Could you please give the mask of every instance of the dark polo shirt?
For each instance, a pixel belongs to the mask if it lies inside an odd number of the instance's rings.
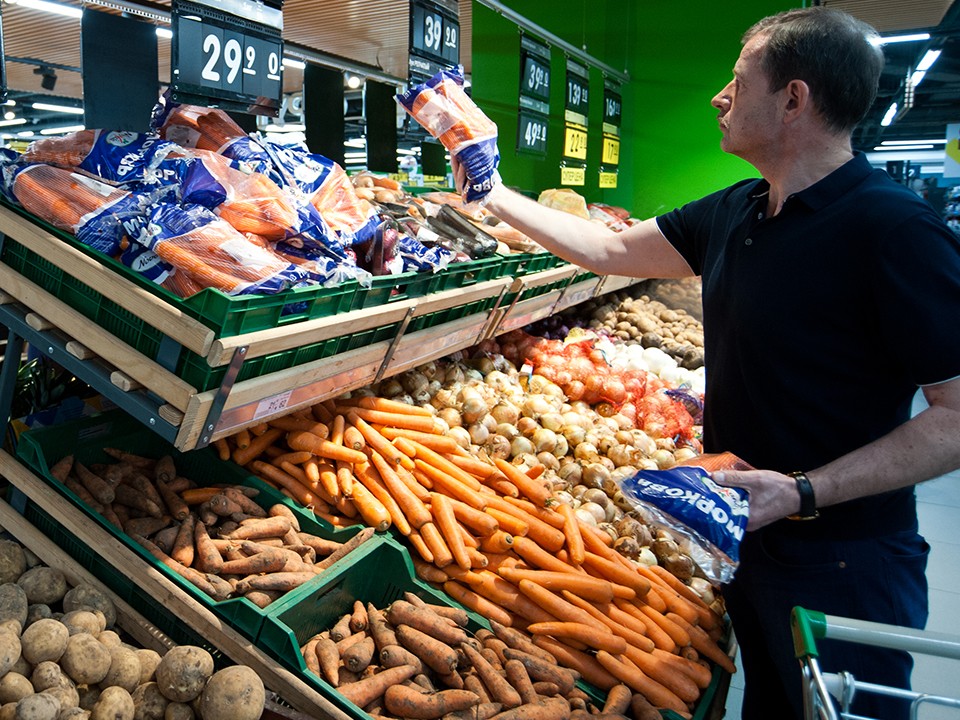
[[[909,418],[916,387],[960,377],[960,242],[926,201],[877,170],[860,154],[822,180],[788,198],[778,216],[766,217],[768,184],[763,180],[746,180],[656,218],[660,229],[702,279],[707,382],[703,443],[706,451],[732,451],[755,466],[780,471],[811,470],[883,436]],[[814,533],[821,537],[867,537],[916,525],[914,490],[907,488],[822,509],[820,520],[801,523],[780,521],[784,532]]]

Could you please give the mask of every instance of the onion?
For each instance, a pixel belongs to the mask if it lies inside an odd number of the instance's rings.
[[[436,393],[431,400],[431,404],[438,409],[455,407],[458,403],[457,397],[457,393],[448,388],[443,388]]]
[[[466,379],[462,367],[458,364],[454,364],[448,367],[444,375],[444,384],[449,386],[454,383],[461,383]]]
[[[564,419],[560,413],[556,412],[546,412],[539,419],[541,426],[552,431],[559,431],[563,425]]]
[[[511,456],[515,458],[520,455],[527,454],[533,454],[535,449],[533,443],[527,438],[521,435],[514,438],[511,442]]]
[[[678,448],[674,453],[674,458],[677,463],[680,463],[691,459],[697,456],[697,452],[692,449],[687,447]]]
[[[571,400],[579,400],[584,397],[585,389],[584,383],[575,379],[566,386],[566,395]]]
[[[645,456],[651,456],[657,449],[656,442],[642,430],[634,430],[632,434],[633,438],[631,444]]]
[[[715,598],[715,595],[713,587],[706,579],[695,576],[689,579],[688,583],[692,590],[698,594],[708,605],[714,602]]]
[[[654,452],[651,458],[657,465],[659,469],[668,469],[676,465],[676,462],[674,458],[673,453],[665,449],[659,449]]]
[[[594,461],[594,457],[598,459],[599,455],[595,446],[586,442],[582,442],[577,444],[574,450],[574,457],[579,460],[583,460]]]
[[[594,462],[587,465],[583,470],[582,479],[583,484],[591,488],[598,489],[602,489],[605,483],[610,480],[610,472],[604,465],[598,462]]]
[[[530,437],[541,427],[535,419],[527,417],[521,417],[517,422],[516,426],[520,433],[526,437]]]
[[[610,503],[610,499],[605,492],[597,487],[589,487],[583,494],[581,497],[584,502],[590,502],[595,503],[604,507]]]
[[[649,547],[641,547],[640,551],[636,559],[641,564],[647,566],[658,565],[657,559]]]
[[[500,423],[508,423],[512,425],[516,423],[520,415],[519,410],[512,404],[504,402],[498,402],[489,413]]]
[[[544,452],[552,453],[556,446],[557,442],[557,435],[551,430],[541,427],[532,434],[532,441],[537,453]]]
[[[511,449],[511,444],[509,440],[501,434],[490,434],[488,441],[484,445],[485,450],[491,458],[497,458],[506,459],[510,457]]]
[[[427,391],[429,384],[429,380],[422,373],[415,371],[403,373],[399,376],[400,382],[406,392],[412,395]]]
[[[579,517],[580,510],[590,513],[594,519],[594,524],[598,524],[601,522],[605,522],[606,516],[605,508],[597,503],[589,501],[583,501],[577,511]]]
[[[624,444],[616,444],[608,450],[607,455],[618,467],[630,465],[632,461],[634,451],[628,446]]]
[[[479,423],[473,423],[467,428],[472,442],[473,444],[482,445],[486,443],[490,436],[490,432],[487,427]]]
[[[597,517],[592,513],[581,505],[574,512],[577,520],[593,527],[596,527],[598,523]]]
[[[579,484],[582,476],[582,466],[576,462],[571,462],[566,464],[561,464],[557,474],[571,485],[575,486]]]
[[[516,466],[523,469],[524,472],[537,465],[538,461],[536,455],[529,453],[521,453],[512,458],[511,462]]]
[[[552,454],[558,458],[561,458],[567,455],[569,451],[569,447],[567,439],[562,435],[557,435],[557,442]]]
[[[560,466],[558,458],[553,454],[549,452],[539,452],[536,456],[538,461],[545,466],[547,470],[554,471],[558,470]]]
[[[466,449],[470,449],[471,439],[469,432],[464,427],[453,427],[447,431],[446,435],[453,438],[457,443],[457,444]]]
[[[560,431],[561,433],[571,445],[577,445],[585,440],[586,430],[582,427],[578,425],[573,425],[567,424],[562,427]]]
[[[402,393],[404,391],[402,385],[395,379],[388,379],[381,384],[378,390],[378,394],[386,398],[391,398]]]
[[[603,383],[602,396],[611,403],[618,405],[625,401],[627,397],[627,393],[624,384],[618,378],[608,377]]]
[[[435,361],[429,361],[415,368],[429,380],[432,381],[439,375],[439,368]]]
[[[438,434],[445,434],[449,431],[450,427],[446,421],[439,417],[435,418],[435,426],[437,429]]]
[[[560,503],[571,505],[573,504],[574,500],[573,496],[568,492],[564,490],[559,490],[554,493],[555,499]]]
[[[463,402],[461,409],[461,414],[464,422],[469,425],[475,423],[488,412],[487,404],[479,397],[468,396]]]
[[[495,433],[505,437],[509,442],[520,435],[519,431],[513,424],[507,423],[499,423],[495,429]]]
[[[531,395],[524,400],[521,411],[524,416],[536,419],[542,415],[553,411],[552,405],[541,395]]]

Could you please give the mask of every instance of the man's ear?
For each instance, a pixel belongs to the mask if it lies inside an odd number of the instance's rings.
[[[805,81],[799,80],[790,80],[784,88],[784,96],[785,100],[784,111],[784,120],[789,123],[799,118],[811,109],[811,104],[812,100],[809,86]]]

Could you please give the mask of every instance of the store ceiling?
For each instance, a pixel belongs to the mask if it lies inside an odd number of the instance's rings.
[[[822,4],[845,10],[874,25],[883,35],[915,30],[931,32],[931,40],[885,46],[887,62],[877,102],[855,138],[858,148],[871,148],[881,140],[943,137],[947,123],[960,121],[960,0],[822,0]],[[284,7],[284,40],[293,55],[298,47],[372,69],[398,79],[406,76],[409,4],[400,0],[286,0]],[[8,88],[11,98],[27,108],[22,113],[30,119],[28,126],[8,128],[12,131],[44,126],[74,124],[78,117],[28,109],[31,102],[42,101],[82,105],[83,85],[81,76],[80,21],[1,1]],[[914,105],[887,128],[880,128],[880,120],[892,101],[902,97],[906,76],[930,47],[942,48],[942,54],[916,91]],[[469,74],[471,51],[472,0],[459,0],[461,29],[461,57]],[[158,79],[161,84],[169,82],[170,40],[159,39]],[[301,71],[289,68],[284,72],[286,92],[297,91],[301,82]],[[83,0],[56,0],[60,5],[114,12]],[[168,12],[171,0],[145,1],[128,4]],[[46,90],[42,85],[42,64],[56,70],[56,84]]]

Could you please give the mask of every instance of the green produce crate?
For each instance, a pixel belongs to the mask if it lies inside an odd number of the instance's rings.
[[[504,268],[503,276],[519,277],[549,269],[565,262],[550,252],[539,252],[537,253],[513,253],[509,255],[503,256],[502,264]]]
[[[120,263],[79,243],[74,237],[17,208],[0,203],[26,217],[58,238],[143,289],[215,331],[217,337],[227,337],[335,315],[357,307],[367,307],[366,295],[368,291],[352,279],[332,288],[316,286],[292,289],[273,295],[229,296],[217,290],[207,288],[188,298],[181,298],[148,281]],[[78,280],[58,266],[8,236],[3,239],[0,260],[27,279],[33,282],[147,357],[158,360],[166,336],[139,316]],[[346,338],[336,338],[245,362],[238,379],[242,380],[329,356],[342,351],[341,344]],[[215,368],[209,366],[204,358],[189,350],[174,345],[173,349],[163,348],[163,364],[201,392],[218,387],[226,372],[226,366]],[[427,276],[406,283],[427,289],[431,278]],[[374,280],[376,292],[383,293]]]
[[[413,318],[409,324],[407,332],[413,332],[456,320],[470,315],[487,312],[493,308],[497,300],[497,296],[474,301],[440,311],[429,313]]]
[[[374,307],[407,299],[421,297],[430,292],[433,281],[433,274],[428,272],[408,272],[392,275],[383,275],[374,277],[369,288],[355,297],[352,309],[356,309]]]
[[[231,462],[222,462],[212,448],[181,453],[142,425],[132,422],[124,412],[117,410],[52,427],[28,431],[21,436],[16,450],[19,458],[102,527],[131,548],[150,565],[176,582],[189,594],[249,639],[257,640],[266,612],[243,597],[217,602],[152,557],[146,550],[112,525],[71,491],[51,477],[49,467],[71,452],[83,464],[114,461],[102,450],[106,446],[116,447],[135,454],[157,458],[169,454],[173,456],[178,472],[202,486],[212,484],[231,484],[257,488],[259,492],[255,499],[265,509],[277,503],[285,503],[297,514],[302,530],[322,538],[344,542],[361,529],[360,525],[339,529],[305,511],[276,490]],[[96,576],[118,593],[137,593],[133,579],[119,576],[111,567]],[[145,617],[159,626],[166,620],[157,614],[144,611]]]
[[[474,284],[506,276],[503,270],[503,256],[496,255],[491,257],[449,264],[432,276],[433,280],[429,292],[436,292],[470,286]]]
[[[394,538],[385,535],[378,544],[366,543],[344,559],[337,574],[325,575],[322,583],[290,593],[270,606],[257,644],[263,650],[299,676],[351,716],[360,720],[367,720],[369,716],[341,695],[325,681],[307,670],[299,648],[315,635],[333,626],[337,620],[352,609],[355,600],[373,604],[376,608],[383,609],[406,592],[413,592],[429,603],[460,607],[458,603],[416,578],[409,554]],[[467,631],[475,631],[481,627],[489,629],[488,622],[468,610],[470,620]]]

